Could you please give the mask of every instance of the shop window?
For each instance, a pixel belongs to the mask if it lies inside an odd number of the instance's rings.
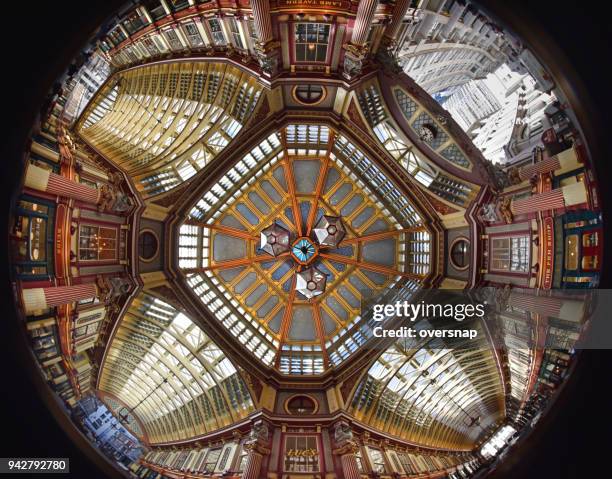
[[[144,0],[142,3],[146,8],[152,17],[154,21],[158,20],[162,18],[166,15],[165,11],[159,0]]]
[[[77,338],[81,337],[86,335],[87,327],[88,326],[81,326],[83,327],[76,328],[74,331],[74,337]]]
[[[410,459],[407,453],[399,453],[398,456],[399,454],[400,461],[404,470],[406,474],[414,474],[415,472],[415,468],[414,468]]]
[[[232,17],[228,19],[230,32],[232,37],[233,42],[236,47],[240,49],[246,49],[242,41],[237,20]]]
[[[208,453],[203,463],[202,468],[202,472],[213,473],[216,465],[221,454],[221,448],[217,448],[215,449],[211,449]]]
[[[74,336],[75,338],[79,338],[85,336],[89,336],[97,332],[98,328],[99,328],[100,322],[94,322],[94,323],[84,326],[79,327],[74,330]]]
[[[64,374],[64,370],[61,364],[62,363],[57,363],[50,365],[47,369],[47,370],[51,376],[51,377],[55,378],[59,377]]]
[[[51,226],[49,222],[50,208],[43,204],[25,200],[20,200],[11,235],[13,258],[17,274],[21,276],[44,276],[49,274],[47,262],[48,258],[47,248],[50,244],[49,234]]]
[[[401,471],[402,469],[402,467],[398,458],[397,455],[393,454],[389,454],[389,456],[392,460],[395,468],[396,470]]]
[[[582,239],[583,248],[584,247],[593,247],[598,246],[598,234],[599,233],[596,232],[592,233],[587,233],[583,234]]]
[[[355,456],[357,464],[358,471],[361,473],[363,473],[365,472],[365,468],[363,463],[363,459],[361,455],[361,449],[359,449],[355,454]]]
[[[372,468],[374,472],[379,473],[386,473],[386,469],[384,457],[382,451],[376,449],[370,448],[369,451],[372,464]]]
[[[203,45],[204,43],[195,23],[187,23],[183,25],[187,35],[187,37],[192,47],[197,47]]]
[[[590,271],[599,269],[598,268],[598,257],[596,256],[584,256],[582,259],[582,269],[586,271]]]
[[[491,243],[491,269],[497,271],[505,271],[521,273],[526,273],[529,269],[529,236],[520,236],[522,237],[498,238],[493,239]]]
[[[123,22],[123,25],[129,34],[133,34],[145,26],[147,22],[146,18],[140,15],[139,11],[132,11]]]
[[[114,228],[110,228],[88,225],[81,225],[79,233],[79,259],[87,261],[98,260],[116,260],[117,238],[117,230]]]
[[[308,23],[299,23],[295,25],[295,57],[297,62],[326,62],[328,45],[329,40],[330,28],[330,24]]]
[[[237,472],[244,472],[247,462],[249,454],[249,451],[243,447],[241,450],[240,457],[238,464],[238,468]]]
[[[172,50],[179,50],[183,48],[182,44],[179,39],[178,36],[174,30],[174,29],[170,28],[164,32],[165,37],[169,44]]]
[[[314,473],[320,471],[319,464],[319,454],[317,446],[317,440],[316,436],[287,436],[285,441],[284,468],[284,472],[305,473]]]
[[[221,458],[218,463],[216,470],[220,471],[224,471],[230,468],[231,464],[229,463],[231,458],[230,455],[231,454],[233,449],[230,447],[226,447],[223,451]]]
[[[249,31],[249,35],[251,40],[253,44],[255,44],[259,42],[259,40],[257,36],[257,32],[255,26],[254,20],[248,20]]]
[[[47,220],[41,217],[35,217],[19,216],[16,221],[14,232],[19,239],[19,247],[17,250],[18,255],[17,260],[36,261],[46,260],[46,242]]]
[[[579,241],[577,233],[566,237],[565,248],[565,270],[575,271],[578,267],[579,255],[579,251],[578,247]]]
[[[169,0],[169,5],[174,12],[176,12],[189,7],[189,4],[188,0]]]
[[[227,44],[223,32],[220,20],[218,19],[209,19],[208,22],[214,44],[219,46]]]
[[[39,360],[43,361],[47,359],[58,355],[59,353],[58,347],[55,335],[54,327],[44,327],[35,329],[31,332],[32,342],[32,347]]]
[[[123,32],[120,28],[116,28],[116,29],[109,33],[109,38],[113,41],[115,45],[119,45],[122,42],[127,38]]]

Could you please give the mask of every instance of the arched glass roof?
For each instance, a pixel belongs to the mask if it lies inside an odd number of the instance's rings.
[[[84,140],[134,177],[137,187],[145,197],[168,191],[191,177],[205,166],[225,148],[243,127],[257,104],[262,88],[254,76],[228,64],[198,61],[161,63],[124,70],[110,77],[81,115],[76,128]]]
[[[101,368],[98,388],[119,398],[130,408],[127,412],[138,417],[146,430],[150,443],[162,443],[196,437],[244,418],[254,407],[246,384],[232,363],[218,347],[191,319],[167,303],[149,294],[141,294],[134,302],[127,313],[120,321],[107,349]]]

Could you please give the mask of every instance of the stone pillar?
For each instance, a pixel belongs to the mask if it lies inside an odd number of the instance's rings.
[[[269,444],[269,439],[270,437],[268,425],[262,419],[254,423],[250,436],[244,446],[245,449],[249,451],[244,471],[242,474],[242,479],[259,479],[262,464],[264,456],[269,455],[271,451]]]
[[[63,197],[70,198],[92,204],[97,204],[100,199],[100,193],[97,189],[81,184],[62,176],[29,163],[27,168],[25,180],[25,186],[40,191]]]
[[[353,27],[351,39],[351,44],[360,47],[365,44],[371,27],[378,4],[378,0],[360,0],[354,25]]]
[[[344,479],[360,479],[360,475],[356,455],[355,455],[359,448],[357,444],[354,440],[352,431],[348,422],[342,420],[334,425],[334,441],[337,447],[331,452],[340,457],[341,466]]]
[[[384,36],[389,43],[393,42],[397,39],[397,35],[400,29],[400,27],[408,9],[410,4],[410,0],[397,0],[394,8],[390,23],[387,26],[385,30]]]
[[[267,0],[251,0],[251,4],[253,12],[254,22],[255,28],[258,38],[261,43],[265,44],[272,40],[273,37],[270,10],[270,2]]]
[[[39,288],[22,289],[22,296],[23,303],[26,313],[70,303],[86,299],[97,296],[98,291],[95,282],[76,285]]]
[[[512,202],[510,210],[513,215],[525,214],[577,205],[587,202],[587,196],[586,189],[583,182],[578,182],[550,191],[533,195],[527,198],[518,200]]]

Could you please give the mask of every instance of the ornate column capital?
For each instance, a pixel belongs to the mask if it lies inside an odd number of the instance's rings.
[[[359,451],[359,446],[355,439],[349,422],[345,420],[341,420],[333,425],[334,433],[334,440],[336,447],[332,450],[333,454],[339,455],[341,456],[347,454],[354,454]]]
[[[264,455],[270,454],[271,450],[269,446],[270,439],[269,424],[261,419],[255,422],[254,421],[248,440],[245,442],[244,447],[248,451]]]
[[[257,52],[261,54],[269,54],[276,51],[281,46],[279,41],[271,39],[267,42],[263,43],[261,42],[257,42],[254,47]]]
[[[332,454],[342,456],[348,454],[356,454],[359,450],[359,446],[356,442],[351,440],[344,443],[338,448],[332,449]]]
[[[242,477],[244,479],[259,479],[260,473],[263,457],[271,453],[270,442],[270,431],[269,424],[261,418],[253,423],[249,438],[245,443],[244,447],[248,452],[247,462]]]
[[[367,45],[356,45],[351,43],[347,43],[342,46],[345,50],[345,54],[343,66],[343,75],[348,79],[353,79],[361,74],[365,60],[369,50]]]
[[[102,185],[99,190],[98,197],[98,210],[102,211],[118,213],[125,213],[130,211],[133,206],[133,202],[131,198],[126,195],[117,188],[110,185]]]
[[[97,295],[101,302],[108,304],[113,304],[115,299],[129,293],[132,287],[132,281],[125,276],[109,278],[99,275],[96,278],[95,282],[97,289]]]
[[[346,441],[352,441],[354,438],[352,430],[350,425],[348,421],[345,420],[341,420],[335,423],[333,427],[334,431],[334,440],[338,445]]]
[[[263,445],[256,441],[248,440],[244,445],[244,449],[251,453],[255,453],[259,454],[263,456],[271,453],[271,449]]]
[[[280,47],[280,42],[275,40],[271,40],[265,43],[257,43],[255,46],[256,57],[263,72],[269,76],[274,76],[278,71],[279,58],[278,57],[278,51]]]

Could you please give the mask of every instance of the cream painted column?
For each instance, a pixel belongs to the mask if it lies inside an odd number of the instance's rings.
[[[524,199],[513,201],[511,205],[511,211],[513,215],[525,214],[583,204],[587,202],[587,193],[583,182],[578,182],[543,193],[536,194]]]
[[[255,28],[259,41],[263,44],[270,42],[273,38],[270,10],[270,2],[267,0],[251,0],[251,4],[253,12],[254,22]]]
[[[538,174],[543,174],[556,171],[563,172],[570,171],[580,166],[574,149],[571,148],[556,155],[539,162],[519,168],[518,172],[521,180],[527,180]]]
[[[564,298],[539,294],[529,291],[519,292],[515,291],[511,291],[507,300],[507,304],[533,313],[537,313],[543,316],[549,317],[550,316],[568,321],[578,322],[582,321],[585,311],[585,304],[583,299]]]
[[[368,52],[366,45],[367,38],[371,27],[378,4],[378,0],[360,0],[355,21],[353,27],[350,43],[345,46],[345,55],[343,65],[343,74],[346,78],[351,80],[356,78],[361,74],[364,60]]]
[[[357,461],[356,454],[359,449],[359,447],[354,440],[352,431],[349,424],[344,419],[334,425],[334,440],[336,447],[332,450],[333,454],[339,456],[342,467],[342,471],[344,479],[360,479],[360,474]]]
[[[40,288],[22,289],[22,297],[23,303],[26,313],[30,313],[37,310],[41,310],[86,299],[97,296],[98,292],[96,284],[93,282],[76,285]]]
[[[242,474],[242,479],[260,479],[260,472],[264,456],[269,455],[271,451],[269,447],[269,440],[270,436],[269,431],[268,424],[261,419],[253,424],[250,437],[244,445],[244,448],[249,451],[244,471]]]
[[[25,180],[25,186],[40,191],[93,204],[97,204],[100,198],[99,190],[74,181],[32,164],[28,164]]]
[[[385,30],[384,37],[388,40],[395,41],[404,17],[405,16],[410,4],[410,0],[397,0],[394,8],[390,23],[387,26]]]
[[[366,42],[374,17],[378,4],[378,0],[360,0],[352,32],[351,43],[356,46],[363,46]]]

